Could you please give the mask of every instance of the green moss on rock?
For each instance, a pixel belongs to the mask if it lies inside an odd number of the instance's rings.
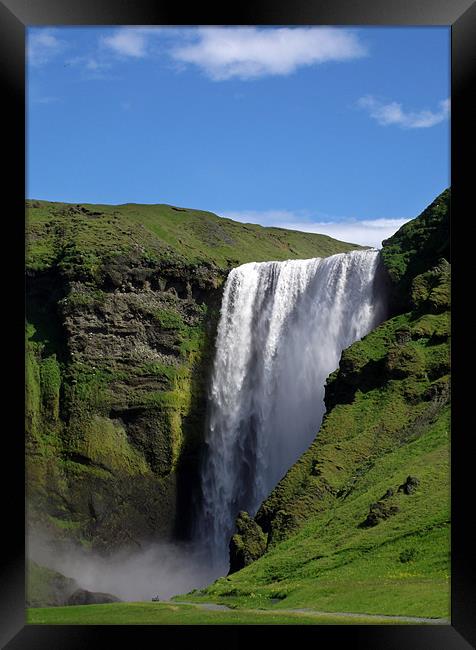
[[[382,243],[382,258],[392,280],[394,284],[399,285],[404,289],[408,287],[413,278],[426,271],[437,263],[437,259],[444,258],[449,261],[449,230],[450,202],[451,194],[449,188],[438,196],[418,217],[406,223],[391,237]]]
[[[83,440],[76,448],[76,452],[89,459],[92,463],[113,471],[117,470],[132,476],[146,473],[151,470],[144,457],[137,448],[131,445],[124,428],[119,422],[96,415],[88,423]]]
[[[55,421],[59,418],[59,408],[61,381],[61,371],[55,353],[42,361],[40,368],[40,381],[43,406],[48,418]]]
[[[260,557],[266,551],[267,537],[258,524],[251,518],[247,512],[241,511],[236,520],[236,532],[233,536],[230,542],[230,574],[243,568]]]
[[[392,346],[387,353],[386,364],[386,369],[390,378],[402,379],[411,376],[417,379],[424,377],[426,373],[425,360],[425,355],[419,344],[412,342],[401,345]]]

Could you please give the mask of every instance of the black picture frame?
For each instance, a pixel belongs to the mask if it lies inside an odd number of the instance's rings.
[[[30,648],[34,649],[112,647],[116,643],[131,642],[140,648],[152,643],[186,643],[192,639],[194,645],[217,642],[238,646],[248,639],[258,643],[269,643],[270,634],[286,637],[290,633],[321,647],[339,647],[396,650],[401,648],[443,650],[472,648],[476,642],[474,577],[474,540],[470,531],[474,517],[471,506],[473,457],[467,453],[467,439],[474,435],[468,406],[471,402],[464,373],[466,366],[474,367],[469,358],[471,351],[463,342],[471,340],[468,319],[463,318],[463,298],[471,280],[471,224],[469,210],[471,203],[470,161],[474,161],[474,141],[468,137],[469,127],[476,113],[472,86],[476,56],[476,4],[471,0],[296,0],[288,3],[259,0],[211,10],[202,4],[186,9],[177,3],[154,0],[4,0],[0,4],[0,29],[1,73],[3,81],[4,195],[10,205],[2,220],[5,248],[12,254],[7,264],[4,257],[4,288],[9,290],[4,316],[7,326],[3,349],[10,355],[5,373],[3,424],[11,414],[11,423],[3,426],[2,449],[4,487],[2,493],[3,549],[0,606],[0,644],[8,649]],[[451,154],[452,196],[451,243],[453,262],[453,345],[452,483],[451,492],[452,514],[452,601],[451,626],[288,626],[278,629],[265,626],[139,626],[37,626],[25,624],[25,559],[24,440],[20,433],[24,427],[23,319],[24,315],[24,232],[25,166],[25,42],[25,27],[45,25],[289,25],[310,24],[333,25],[451,25],[452,41],[452,87]]]

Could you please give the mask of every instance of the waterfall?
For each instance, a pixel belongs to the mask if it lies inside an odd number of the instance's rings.
[[[210,389],[205,441],[206,451],[202,469],[202,504],[197,523],[198,534],[216,563],[224,567],[228,561],[228,546],[237,513],[245,509],[253,516],[263,500],[314,439],[324,413],[324,387],[326,378],[338,365],[342,350],[366,334],[385,318],[385,306],[379,286],[379,253],[375,250],[363,250],[321,258],[245,264],[232,270],[225,285],[217,336],[215,357]]]

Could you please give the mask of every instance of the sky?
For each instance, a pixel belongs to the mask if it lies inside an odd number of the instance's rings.
[[[446,27],[187,27],[101,27],[29,27],[27,42],[27,198],[76,203],[162,203],[210,211],[236,220],[327,234],[341,240],[375,246],[424,209],[450,182],[450,30]]]

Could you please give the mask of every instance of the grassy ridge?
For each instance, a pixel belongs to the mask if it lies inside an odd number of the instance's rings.
[[[181,261],[190,263],[207,262],[223,268],[229,268],[246,262],[318,257],[361,248],[357,245],[338,241],[328,236],[242,223],[219,217],[211,212],[179,208],[167,205],[148,205],[128,204],[117,206],[110,205],[70,204],[31,200],[27,202],[27,230],[28,236],[27,267],[36,270],[48,268],[60,257],[65,268],[79,261],[93,276],[107,257],[122,254],[138,254],[145,260],[156,262],[160,260]]]

